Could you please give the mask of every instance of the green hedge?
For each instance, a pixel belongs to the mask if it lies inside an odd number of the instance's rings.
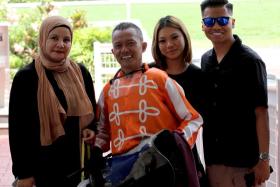
[[[93,44],[96,40],[102,43],[111,41],[111,28],[92,28],[88,27],[86,28],[78,29],[74,31],[74,38],[72,47],[71,52],[71,58],[77,62],[83,63],[88,68],[92,75],[93,75],[94,70],[93,55]]]

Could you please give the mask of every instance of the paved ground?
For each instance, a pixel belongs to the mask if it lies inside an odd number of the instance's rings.
[[[8,129],[7,131],[8,124],[5,122],[1,121],[0,126],[0,187],[11,187],[11,185],[14,180],[11,169],[12,167],[12,163],[11,159],[10,152],[8,137]],[[8,113],[8,102],[10,86],[8,81],[7,81],[5,86],[6,86],[4,97],[4,107],[0,108],[0,115],[7,115]]]
[[[11,160],[9,147],[8,136],[8,135],[3,134],[5,135],[0,135],[0,151],[1,149],[0,156],[0,187],[11,187],[12,181],[13,183],[14,178],[11,171],[12,164]]]
[[[8,132],[7,128],[8,126],[7,122],[5,122],[1,121],[0,124],[0,187],[11,187],[11,185],[14,180],[11,169],[12,169],[12,163],[11,159],[10,152],[8,137]],[[4,101],[4,107],[0,108],[0,115],[7,115],[8,113],[8,105],[9,93],[10,87],[8,79],[5,86]]]

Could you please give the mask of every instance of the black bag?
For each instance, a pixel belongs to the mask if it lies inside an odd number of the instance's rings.
[[[136,161],[133,166],[130,172],[127,176],[117,187],[133,187],[154,186],[167,186],[171,187],[175,186],[175,179],[176,181],[174,168],[168,159],[158,150],[154,144],[153,145],[141,153]]]
[[[199,181],[200,187],[209,187],[208,181],[204,166],[203,165],[199,156],[196,145],[195,144],[192,150],[192,151],[194,158],[197,171],[197,173]]]
[[[90,162],[86,164],[89,169],[90,173],[90,180],[88,186],[93,187],[102,187],[106,186],[115,187],[149,187],[160,186],[175,187],[179,186],[190,187],[199,187],[197,173],[195,166],[194,159],[192,153],[185,140],[183,140],[182,147],[185,148],[186,146],[188,151],[190,160],[189,167],[186,163],[186,159],[182,152],[179,148],[175,138],[174,134],[167,130],[162,130],[152,138],[151,144],[148,144],[148,148],[144,149],[139,154],[131,169],[124,179],[117,184],[113,184],[107,181],[102,178],[101,171],[105,169],[107,164],[104,164],[104,159],[98,150],[93,151],[93,154],[98,154],[93,156]],[[188,168],[192,168],[189,171]],[[110,159],[106,161],[107,163]]]
[[[196,170],[192,153],[186,141],[180,137],[179,138],[180,142],[178,144],[178,135],[176,139],[174,134],[167,130],[163,130],[158,133],[152,143],[151,147],[145,151],[140,155],[138,159],[135,163],[130,173],[119,187],[126,187],[155,186],[164,186],[173,187],[177,186],[192,187],[198,187],[199,185],[198,179],[196,174]],[[188,150],[184,152],[188,155],[184,155],[179,147],[181,146],[186,150]],[[188,163],[185,161],[188,160]],[[184,157],[188,156],[188,158]]]

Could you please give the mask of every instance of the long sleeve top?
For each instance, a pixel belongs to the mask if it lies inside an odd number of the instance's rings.
[[[187,100],[181,87],[163,71],[156,68],[150,68],[146,67],[146,69],[126,76],[119,72],[118,78],[105,85],[100,97],[98,104],[100,115],[96,145],[106,151],[111,148],[112,154],[122,154],[129,151],[138,145],[143,141],[163,129],[174,130],[181,131],[189,144],[192,147],[196,140],[197,133],[203,122],[202,118],[199,113],[195,111],[191,105]]]
[[[65,135],[59,138],[50,146],[41,146],[40,141],[40,124],[37,100],[38,78],[35,68],[34,62],[29,64],[18,72],[14,78],[10,94],[9,113],[9,134],[11,154],[13,163],[13,174],[20,179],[31,177],[35,177],[36,183],[40,178],[44,182],[51,180],[55,181],[57,176],[61,181],[68,175],[80,169],[80,143],[79,116],[69,116],[64,125]],[[93,83],[90,75],[84,66],[80,65],[87,93],[92,103],[94,110],[96,105],[95,101]],[[63,93],[59,88],[51,72],[50,71],[46,71],[47,76],[58,98],[65,110],[67,110],[67,103]]]

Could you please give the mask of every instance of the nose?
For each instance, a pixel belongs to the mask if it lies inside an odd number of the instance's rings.
[[[173,42],[169,40],[168,42],[167,40],[167,46],[168,48],[173,47],[174,42],[173,44]]]
[[[129,49],[129,47],[125,45],[123,45],[121,49],[121,52],[124,53],[128,51]]]
[[[57,44],[58,47],[63,48],[64,46],[64,41],[63,40],[59,40]]]
[[[212,28],[220,28],[221,27],[218,23],[216,19]]]

